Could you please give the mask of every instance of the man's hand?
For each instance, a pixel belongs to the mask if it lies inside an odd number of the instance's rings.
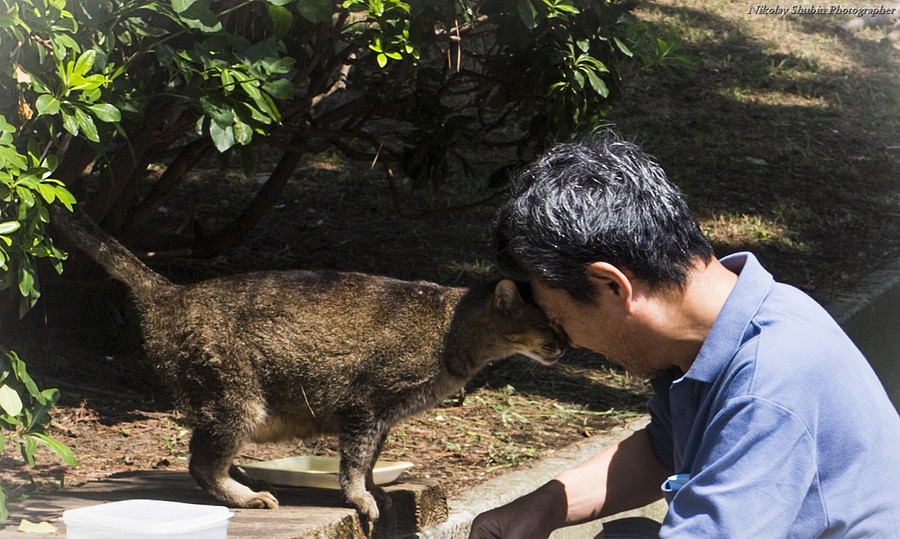
[[[535,491],[508,504],[478,515],[472,524],[469,539],[545,539],[556,529],[565,524],[567,505],[565,490],[560,482],[553,480]]]

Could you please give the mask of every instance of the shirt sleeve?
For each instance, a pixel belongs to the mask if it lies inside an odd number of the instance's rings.
[[[803,505],[810,490],[818,488],[814,443],[804,424],[790,411],[770,401],[757,397],[742,396],[731,400],[710,423],[702,438],[701,445],[687,481],[672,496],[669,509],[660,534],[661,538],[727,537],[731,539],[770,537],[773,530],[788,530],[805,509]]]

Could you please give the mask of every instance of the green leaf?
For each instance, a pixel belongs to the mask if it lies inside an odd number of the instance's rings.
[[[235,140],[234,131],[232,125],[222,126],[218,123],[213,121],[210,122],[209,131],[210,136],[219,152],[225,152],[235,144]]]
[[[301,0],[296,3],[296,8],[305,19],[315,24],[330,21],[332,16],[333,0]]]
[[[27,427],[27,430],[33,432],[38,429],[41,429],[51,421],[50,412],[53,408],[58,400],[59,396],[59,390],[54,388],[45,390],[39,394],[41,398],[37,399],[38,403],[34,408],[31,421]]]
[[[587,75],[591,86],[595,92],[603,97],[607,97],[609,94],[609,90],[607,86],[603,80],[599,77],[591,70],[586,70]]]
[[[111,104],[105,103],[101,104],[96,104],[88,107],[100,121],[110,123],[119,122],[121,119],[121,114],[117,107]]]
[[[48,204],[52,204],[56,198],[56,189],[54,186],[42,183],[38,187],[40,193],[42,197]]]
[[[27,297],[31,295],[34,290],[35,278],[30,268],[20,267],[19,270],[19,281],[18,285],[21,295]]]
[[[8,414],[13,417],[17,416],[22,412],[23,404],[19,394],[11,387],[7,385],[0,385],[0,407]]]
[[[34,195],[30,189],[26,187],[18,186],[16,188],[16,193],[20,200],[20,214],[23,210],[27,210],[33,207],[36,201]],[[27,219],[23,215],[19,220],[21,221]]]
[[[235,139],[238,144],[245,145],[252,141],[253,130],[248,124],[238,121],[233,125],[233,132]]]
[[[16,171],[27,168],[27,161],[25,157],[19,153],[13,148],[4,147],[0,146],[0,170],[4,169]]]
[[[26,388],[31,396],[36,398],[40,398],[40,392],[36,384],[27,371],[27,367],[25,362],[18,358],[18,355],[13,352],[8,352],[8,357],[12,359],[12,364],[17,378]]]
[[[70,80],[70,90],[89,91],[94,90],[105,84],[107,81],[106,77],[100,74],[90,75],[86,77],[76,74]]]
[[[517,0],[517,10],[520,20],[527,29],[534,30],[538,24],[538,13],[531,0]]]
[[[285,37],[289,32],[293,24],[293,15],[290,10],[279,5],[274,5],[270,3],[267,7],[268,14],[272,25],[273,32],[276,38],[281,39]],[[299,2],[298,5],[303,6],[306,2]]]
[[[83,75],[90,71],[93,66],[97,56],[96,50],[90,49],[82,53],[76,61],[72,70],[72,74],[84,76]]]
[[[58,201],[62,203],[69,211],[73,211],[73,206],[76,202],[74,195],[64,187],[57,186],[55,192]]]
[[[74,114],[62,109],[61,112],[63,119],[63,125],[64,129],[74,136],[77,136],[79,133],[79,128]]]
[[[24,442],[20,446],[20,450],[23,457],[31,468],[35,466],[34,454],[35,455],[37,448],[35,439],[31,436],[27,436]]]
[[[72,466],[77,466],[78,462],[71,450],[66,445],[43,433],[31,433],[30,436],[32,436],[45,445],[66,463]]]
[[[231,125],[234,121],[234,111],[206,97],[200,99],[201,107],[205,114],[214,122],[224,126]]]
[[[584,76],[580,71],[571,72],[571,77],[575,80],[577,88],[580,92],[584,87]]]
[[[191,28],[197,29],[207,33],[214,33],[222,30],[222,25],[215,13],[211,9],[208,0],[172,0],[172,5],[179,17],[185,24]]]
[[[180,14],[188,10],[197,0],[172,0],[171,3],[173,9],[176,13]]]
[[[100,142],[99,135],[95,124],[92,118],[80,109],[75,109],[74,115],[76,123],[85,137],[94,142]]]
[[[20,228],[22,224],[17,221],[10,221],[6,222],[0,223],[0,234],[9,234],[14,232]]]
[[[263,100],[266,105],[266,109],[269,114],[269,118],[273,119],[278,122],[282,121],[281,120],[281,116],[276,105],[272,99],[268,94],[263,94]],[[267,119],[266,124],[268,124],[270,120]]]
[[[283,57],[278,59],[274,63],[266,62],[266,67],[270,74],[284,74],[289,73],[295,64],[295,60],[290,57]]]
[[[552,6],[556,13],[566,13],[570,15],[577,15],[581,12],[579,9],[573,6],[566,4],[559,3]]]
[[[240,85],[243,91],[254,100],[259,99],[263,96],[262,95],[259,89],[257,80],[252,82],[241,82]]]
[[[227,69],[223,69],[219,74],[219,77],[222,83],[222,86],[226,94],[230,93],[235,87],[235,81],[231,70]]]
[[[294,87],[290,80],[284,79],[279,79],[263,84],[263,90],[275,98],[285,100],[289,100],[293,98],[294,92]]]
[[[60,101],[55,97],[48,94],[43,94],[36,99],[36,108],[39,115],[54,115],[58,113],[60,108]]]
[[[634,55],[633,53],[622,41],[615,37],[613,37],[614,42],[619,49],[622,53],[629,57],[633,57]]]
[[[0,115],[0,132],[16,132],[16,127],[9,123],[4,116]]]
[[[16,183],[17,187],[26,188],[32,190],[38,189],[37,188],[39,181],[37,178],[34,170],[29,170],[27,174],[21,175]],[[24,193],[20,193],[19,192],[20,196]]]
[[[59,158],[55,155],[51,154],[46,156],[45,157],[43,163],[39,163],[39,165],[42,164],[52,173],[57,169],[59,162]]]

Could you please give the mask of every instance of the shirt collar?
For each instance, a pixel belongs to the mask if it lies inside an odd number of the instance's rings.
[[[723,306],[692,365],[684,377],[711,383],[720,374],[743,343],[747,327],[774,286],[775,282],[771,274],[764,269],[753,254],[743,252],[724,257],[720,261],[726,268],[739,275],[736,283]]]

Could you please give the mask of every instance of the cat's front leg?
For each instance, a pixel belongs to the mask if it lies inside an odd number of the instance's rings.
[[[374,421],[365,426],[355,425],[343,425],[340,437],[340,453],[341,457],[339,479],[342,491],[345,497],[370,524],[378,520],[381,513],[372,490],[377,490],[372,481],[372,469],[377,458],[388,429]],[[380,498],[386,501],[386,497],[381,489],[377,489]]]

